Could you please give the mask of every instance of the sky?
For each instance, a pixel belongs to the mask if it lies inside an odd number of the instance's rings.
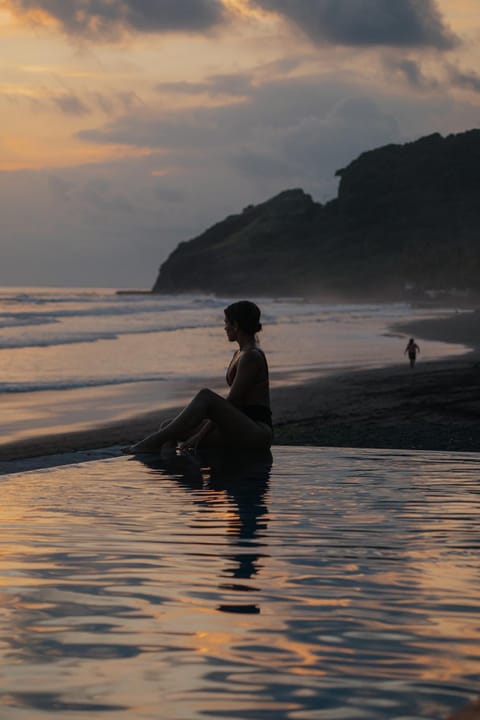
[[[446,135],[480,127],[480,0],[0,0],[0,285],[48,285],[150,288],[161,264],[180,242],[191,239],[228,215],[265,200],[286,189],[300,187],[320,203],[333,198],[338,190],[335,173],[364,151],[390,143],[404,143],[435,132]]]

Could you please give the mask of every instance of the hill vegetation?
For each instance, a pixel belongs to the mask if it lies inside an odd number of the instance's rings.
[[[471,296],[480,295],[480,130],[444,137],[434,134],[403,145],[391,144],[362,154],[345,168],[337,171],[340,180],[337,198],[321,205],[300,189],[287,190],[261,204],[247,207],[240,213],[226,218],[192,240],[180,244],[161,267],[152,291],[165,293],[202,292],[230,295],[297,295],[323,297],[345,297],[350,299],[420,297],[427,291],[467,293]]]

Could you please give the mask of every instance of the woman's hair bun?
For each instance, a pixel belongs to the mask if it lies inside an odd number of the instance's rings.
[[[225,308],[225,317],[231,322],[236,322],[243,331],[250,334],[256,334],[262,330],[262,325],[260,321],[261,312],[257,305],[251,301],[243,300],[234,303]]]

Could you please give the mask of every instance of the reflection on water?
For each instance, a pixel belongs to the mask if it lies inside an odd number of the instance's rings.
[[[258,564],[263,554],[255,550],[262,547],[262,541],[267,525],[267,507],[265,497],[273,461],[271,452],[246,451],[234,454],[211,450],[202,452],[198,457],[187,455],[174,455],[169,458],[158,458],[147,455],[142,456],[140,460],[147,467],[170,477],[188,491],[202,490],[202,494],[192,493],[192,503],[211,510],[215,503],[220,506],[215,511],[225,519],[225,535],[239,551],[228,553],[228,567],[223,574],[228,577],[238,579],[251,579],[258,571]],[[240,595],[235,603],[221,604],[218,609],[226,612],[257,613],[260,609],[254,604],[241,602]],[[224,583],[219,584],[220,589],[247,592],[256,589],[246,583]],[[243,548],[249,548],[250,552],[244,552]]]
[[[0,716],[3,720],[89,717],[121,720],[223,718],[266,718],[274,720],[442,718],[480,691],[480,626],[478,622],[480,521],[479,463],[474,455],[409,453],[275,447],[273,456],[221,456],[132,459],[119,458],[2,477],[0,570]]]

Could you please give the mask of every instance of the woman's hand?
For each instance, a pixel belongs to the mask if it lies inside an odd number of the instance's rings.
[[[207,436],[209,432],[213,429],[213,423],[210,421],[206,421],[199,429],[188,438],[177,445],[178,449],[183,452],[191,451],[196,452],[199,444],[203,438]]]
[[[193,435],[177,445],[178,449],[182,452],[186,452],[191,451],[196,452],[199,443],[203,436],[198,432]]]

